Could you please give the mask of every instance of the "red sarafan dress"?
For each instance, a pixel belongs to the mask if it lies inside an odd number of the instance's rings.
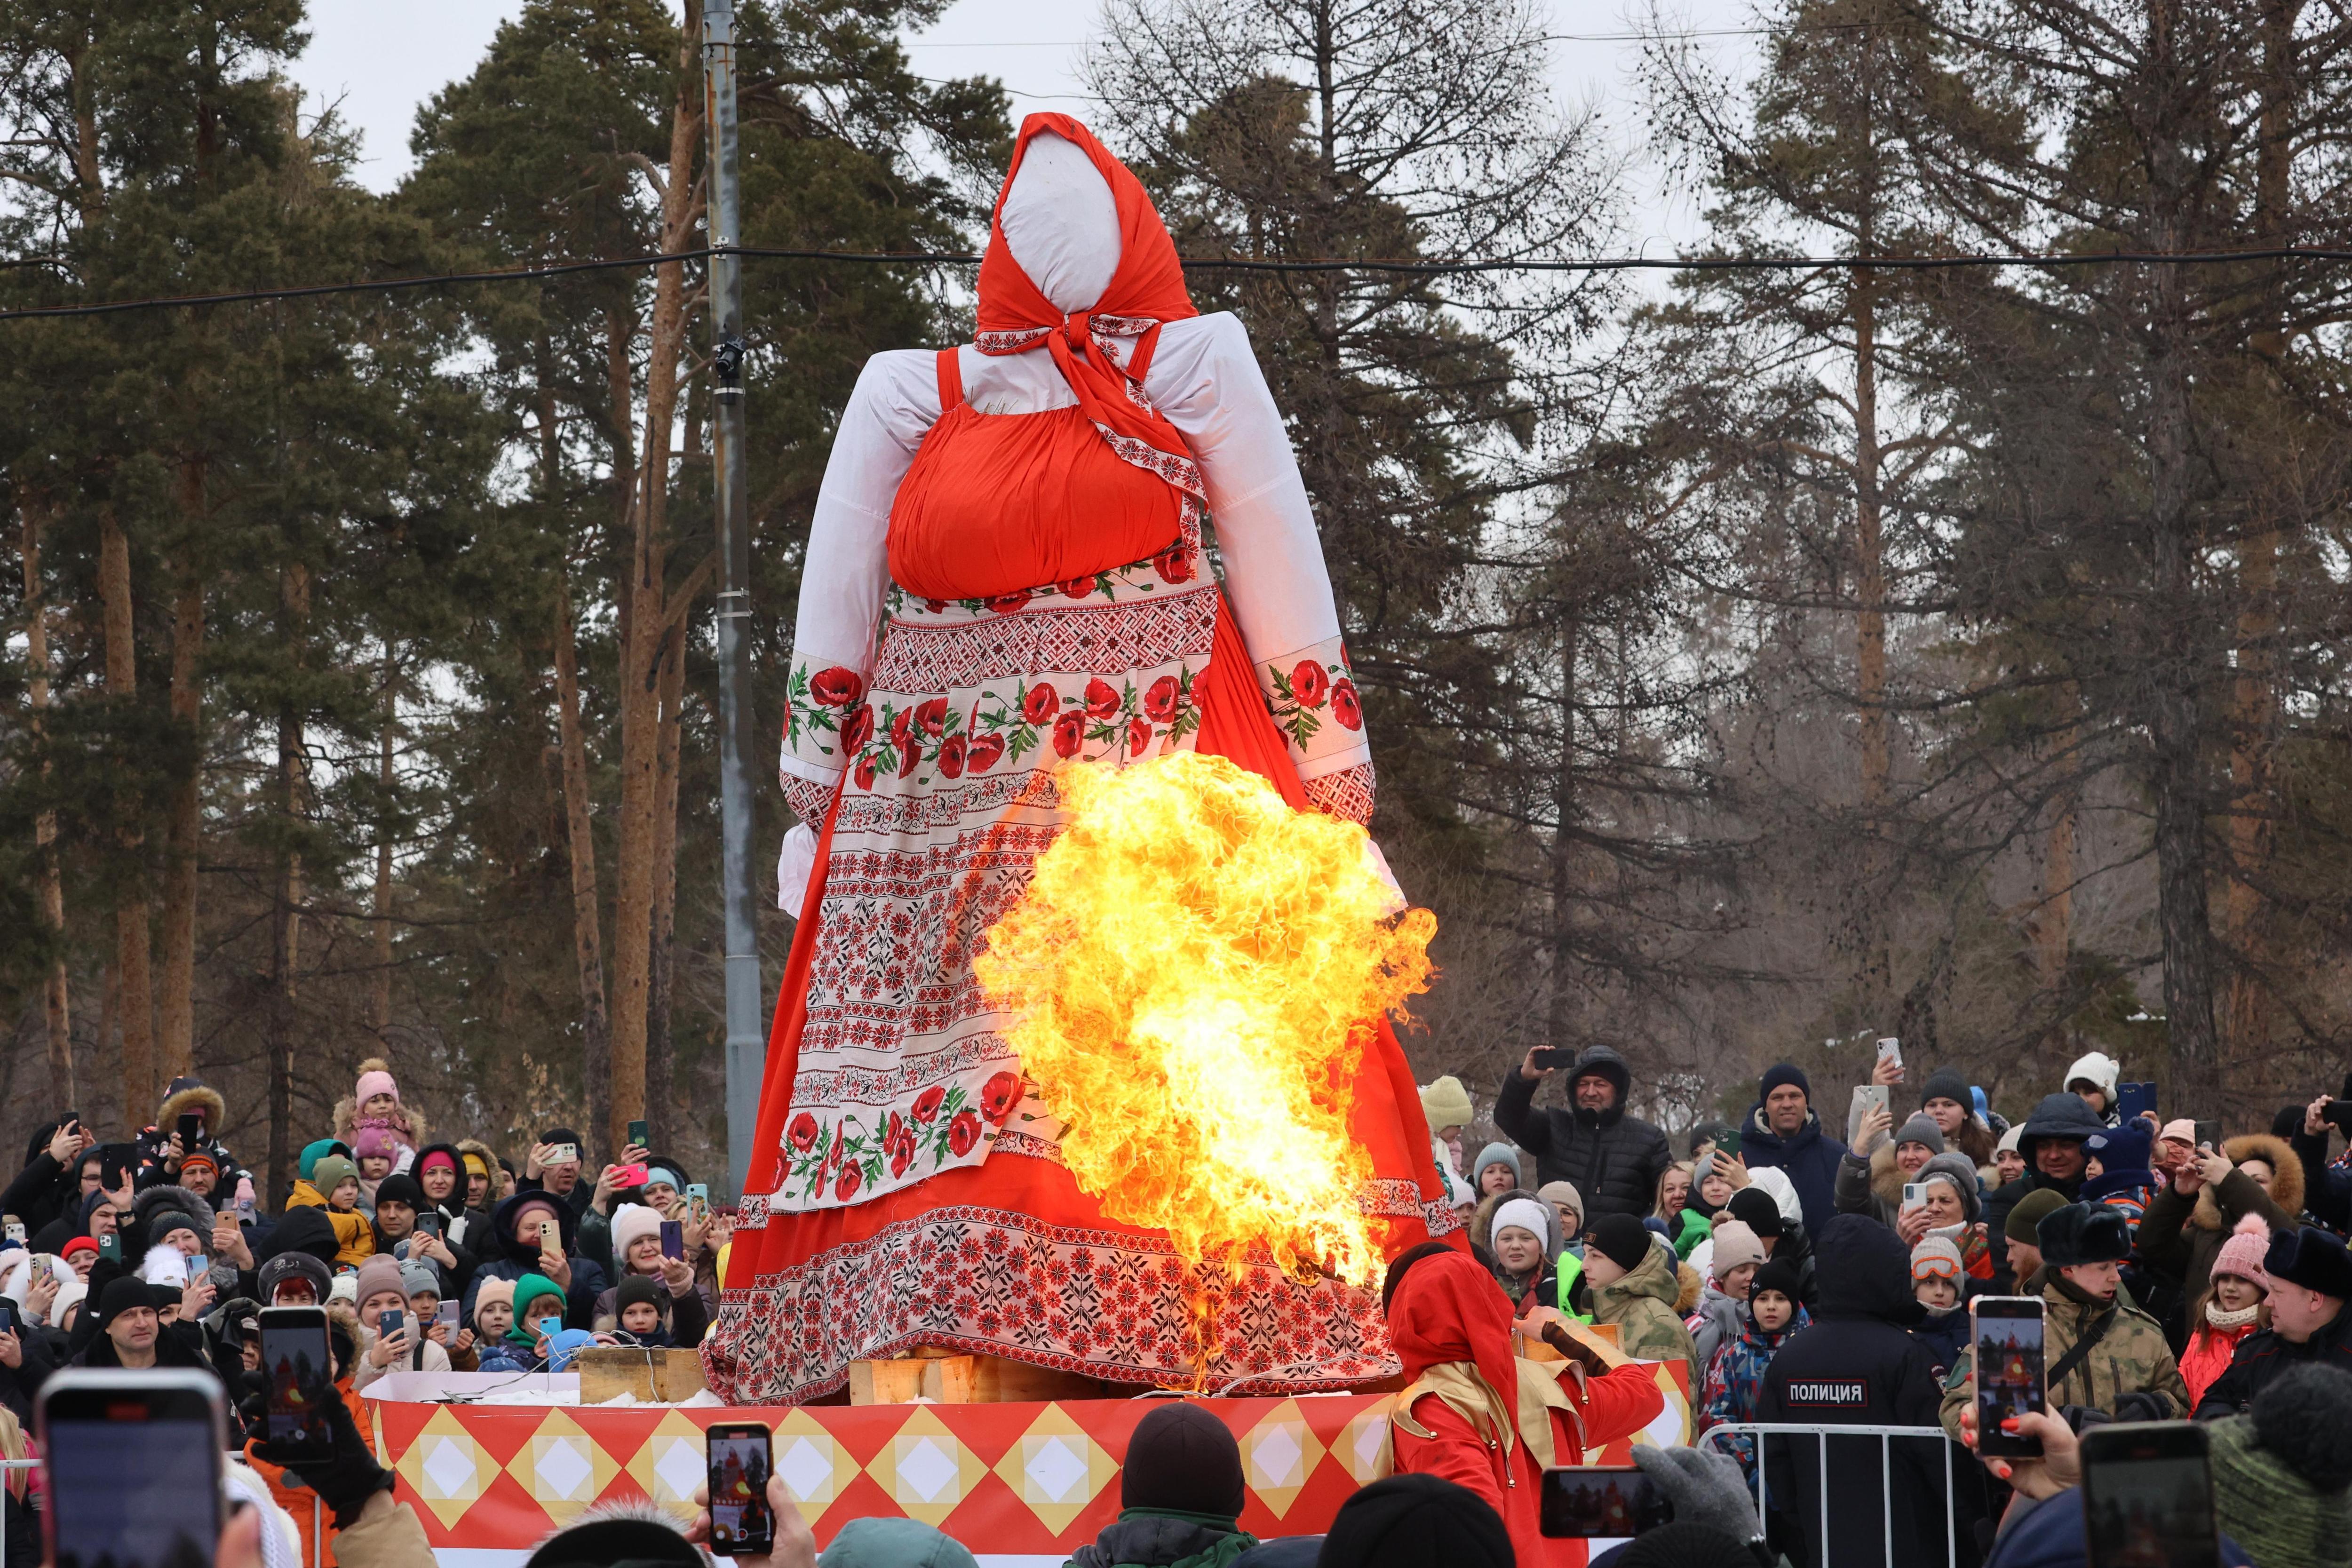
[[[1037,114],[1024,123],[979,276],[979,342],[955,351],[884,353],[868,363],[836,435],[804,564],[781,772],[804,858],[788,844],[779,900],[800,915],[772,1035],[758,1137],[706,1365],[713,1389],[733,1403],[799,1403],[841,1388],[850,1363],[937,1345],[1137,1384],[1184,1380],[1201,1359],[1196,1300],[1217,1303],[1207,1376],[1255,1390],[1315,1390],[1379,1378],[1396,1370],[1374,1300],[1341,1283],[1296,1284],[1261,1255],[1195,1276],[1161,1233],[1111,1223],[1059,1162],[1058,1122],[1031,1090],[971,967],[986,931],[1019,898],[1063,822],[1055,769],[1118,765],[1188,749],[1223,755],[1271,780],[1295,807],[1369,819],[1372,769],[1322,558],[1283,425],[1237,321],[1194,311],[1169,236],[1139,184],[1074,120]],[[1378,1178],[1359,1200],[1383,1223],[1391,1253],[1454,1229],[1404,1058],[1383,1023],[1356,1088],[1352,1124]]]

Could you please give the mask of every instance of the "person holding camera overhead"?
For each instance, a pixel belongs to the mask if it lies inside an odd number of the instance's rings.
[[[1667,1138],[1658,1127],[1626,1113],[1632,1077],[1623,1057],[1605,1044],[1587,1047],[1570,1068],[1570,1108],[1536,1110],[1532,1101],[1541,1083],[1569,1065],[1564,1048],[1539,1046],[1530,1050],[1519,1068],[1505,1079],[1494,1114],[1497,1127],[1537,1158],[1538,1184],[1571,1182],[1585,1202],[1588,1224],[1614,1214],[1643,1220],[1653,1211],[1659,1179],[1674,1162]]]

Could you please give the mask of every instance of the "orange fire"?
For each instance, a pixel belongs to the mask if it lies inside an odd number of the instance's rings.
[[[1319,1268],[1362,1284],[1373,1280],[1384,1259],[1356,1196],[1373,1177],[1369,1157],[1349,1134],[1354,1082],[1373,1019],[1426,988],[1434,916],[1419,908],[1394,914],[1395,894],[1371,866],[1362,828],[1337,818],[1293,811],[1267,782],[1222,758],[1181,752],[1116,771],[1072,765],[1055,775],[1071,821],[1039,861],[1024,898],[992,928],[974,966],[992,1004],[1014,1018],[1009,1033],[1040,1096],[1065,1125],[1060,1144],[1066,1165],[1115,1221],[1167,1230],[1181,1256],[1199,1263],[1260,1242],[1291,1271]]]

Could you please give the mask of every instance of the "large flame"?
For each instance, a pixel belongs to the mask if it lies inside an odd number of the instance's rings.
[[[1383,1258],[1357,1196],[1373,1176],[1368,1153],[1349,1135],[1353,1087],[1373,1019],[1426,988],[1434,916],[1418,908],[1396,915],[1394,892],[1371,866],[1363,830],[1349,822],[1291,809],[1269,783],[1222,758],[1180,752],[1120,770],[1070,765],[1055,775],[1071,820],[1042,858],[1024,898],[992,928],[974,967],[992,1005],[1007,1012],[1026,1074],[1065,1127],[1060,1146],[1067,1168],[1113,1220],[1167,1230],[1181,1256],[1195,1263],[1259,1242],[1293,1272],[1318,1268],[1360,1283],[1375,1279]]]

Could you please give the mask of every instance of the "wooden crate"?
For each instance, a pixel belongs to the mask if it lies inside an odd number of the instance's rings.
[[[580,1402],[583,1406],[605,1403],[626,1392],[644,1403],[680,1404],[707,1388],[699,1352],[690,1349],[604,1346],[583,1349],[572,1363],[580,1377]]]

